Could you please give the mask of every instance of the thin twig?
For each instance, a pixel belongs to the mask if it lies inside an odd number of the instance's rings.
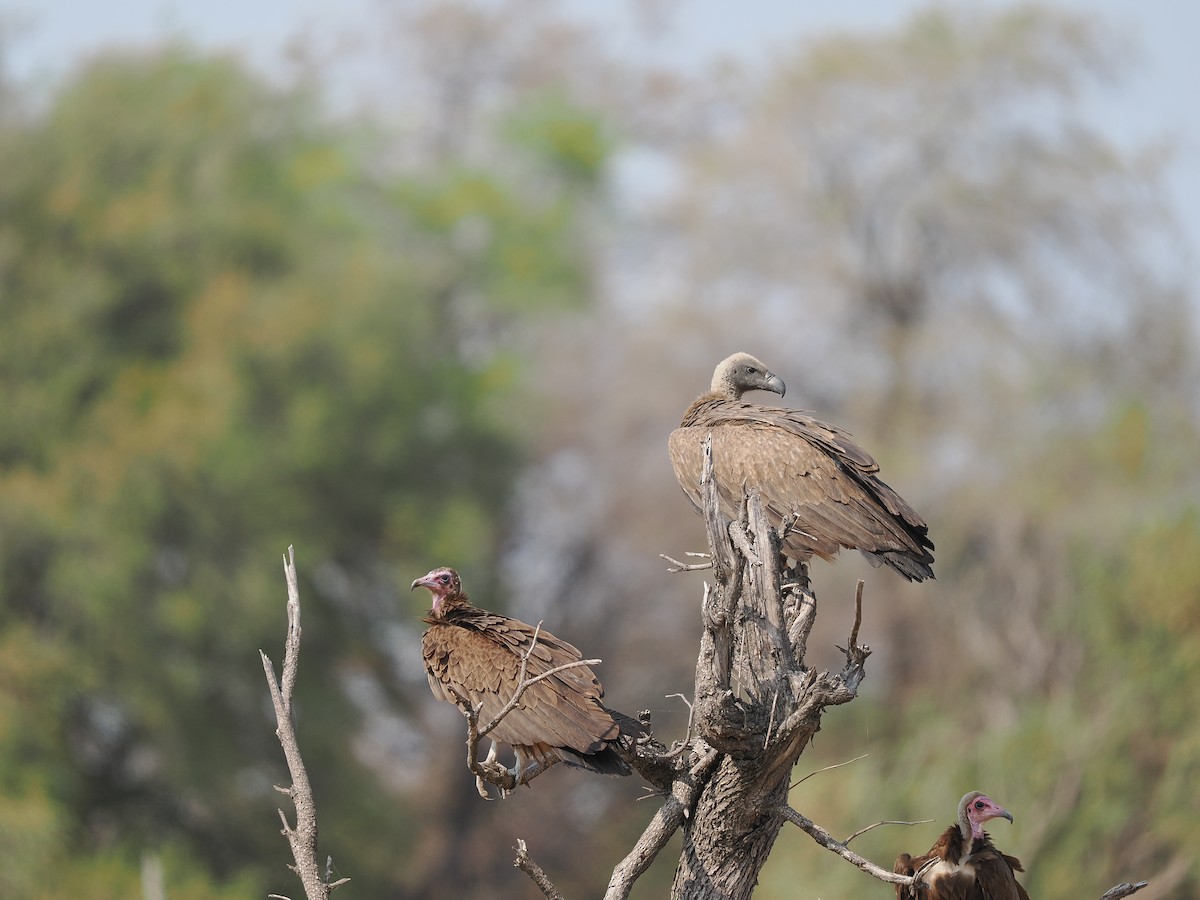
[[[704,557],[708,562],[692,564],[682,562],[671,557],[665,554],[659,554],[660,558],[671,564],[667,571],[672,574],[683,572],[706,570],[714,568],[710,554],[688,552],[684,555],[695,557]]]
[[[845,766],[861,760],[867,758],[870,754],[863,754],[855,758],[821,768],[812,772],[789,785],[789,791],[815,775]]]
[[[664,696],[668,699],[677,697],[685,703],[689,710],[685,736],[679,743],[666,753],[662,754],[659,758],[664,761],[676,758],[690,747],[694,720],[694,705],[683,694],[675,693]]]
[[[514,861],[514,865],[530,877],[548,900],[563,900],[563,898],[544,871],[528,854],[526,842],[522,839],[517,839],[517,854]]]
[[[1148,886],[1149,881],[1141,881],[1136,883],[1122,883],[1111,888],[1102,895],[1100,900],[1119,900],[1135,893]]]
[[[848,666],[853,664],[853,655],[858,649],[858,637],[862,619],[862,597],[864,585],[864,581],[859,579],[856,586],[855,599],[855,618],[846,648],[837,647],[846,654]]]
[[[881,867],[852,851],[828,832],[789,806],[776,807],[777,814],[796,825],[810,835],[818,844],[835,853],[862,870],[882,881],[894,884],[905,885],[912,885],[917,875],[909,876],[896,874]]]
[[[495,741],[486,759],[481,762],[478,758],[478,746],[480,739],[478,727],[478,716],[483,704],[474,704],[454,685],[447,685],[449,691],[454,695],[456,704],[467,721],[466,758],[468,770],[475,775],[477,792],[483,800],[491,800],[485,786],[485,782],[498,786],[503,798],[518,785],[517,778],[510,770],[495,761]]]
[[[495,761],[494,752],[483,762],[478,760],[478,743],[499,725],[504,718],[516,707],[527,690],[541,681],[573,668],[599,665],[603,661],[598,658],[572,661],[552,668],[532,678],[527,677],[529,659],[538,642],[541,626],[539,621],[529,645],[522,654],[517,686],[509,700],[484,727],[479,727],[478,718],[483,704],[474,704],[452,684],[447,686],[467,721],[467,762],[469,770],[476,776],[478,793],[485,799],[491,799],[483,785],[483,781],[498,786],[503,796],[520,784],[526,783],[550,766],[538,764],[523,772],[510,770]]]
[[[540,674],[532,679],[522,680],[519,684],[512,697],[505,706],[487,725],[480,729],[480,737],[485,736],[497,726],[504,717],[516,707],[524,693],[529,688],[542,681],[570,669],[587,666],[595,666],[601,664],[602,660],[597,658],[574,661],[557,666]]]
[[[763,748],[766,749],[770,744],[770,738],[775,722],[775,715],[779,698],[779,690],[776,686],[769,715],[768,724],[768,728],[764,739]]]
[[[923,824],[928,824],[935,821],[935,819],[927,819],[929,820],[911,821],[889,820],[880,821],[859,830],[853,833],[841,842],[847,847],[851,841],[857,837],[877,827],[885,825],[894,825],[913,826]]]

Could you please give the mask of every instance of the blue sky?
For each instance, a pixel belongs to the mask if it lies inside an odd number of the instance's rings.
[[[268,68],[280,60],[288,39],[306,30],[326,35],[369,31],[383,0],[120,0],[106,4],[64,0],[0,0],[0,10],[19,27],[6,52],[8,69],[16,78],[39,80],[66,72],[80,57],[108,43],[137,44],[179,34],[200,45],[243,52]],[[1200,58],[1193,41],[1200,32],[1200,4],[1163,0],[1062,0],[1062,4],[1105,16],[1138,42],[1141,54],[1119,86],[1095,106],[1095,120],[1119,142],[1132,145],[1159,138],[1171,140],[1176,147],[1169,183],[1176,212],[1194,248],[1200,246],[1200,117],[1195,98],[1200,81]],[[884,27],[897,23],[925,4],[914,0],[738,0],[651,0],[655,5],[671,11],[669,31],[655,49],[686,65],[724,54],[754,58],[789,40],[833,28]],[[647,0],[567,0],[567,7],[611,30],[630,22],[630,9]],[[1000,0],[986,0],[986,5],[1001,6]]]

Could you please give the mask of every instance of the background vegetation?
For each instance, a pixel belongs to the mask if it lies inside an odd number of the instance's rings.
[[[814,647],[844,635],[854,577],[867,577],[865,640],[874,647],[864,698],[833,713],[803,770],[870,754],[797,787],[791,804],[836,833],[888,818],[948,818],[963,791],[982,788],[1017,814],[996,838],[1025,862],[1032,896],[1092,896],[1118,880],[1152,878],[1146,898],[1190,898],[1200,892],[1200,731],[1194,711],[1200,675],[1200,502],[1195,305],[1186,252],[1164,207],[1161,155],[1118,148],[1086,116],[1120,72],[1127,46],[1099,22],[1047,8],[921,13],[895,32],[822,35],[756,64],[686,73],[617,50],[552,4],[410,5],[380,23],[395,86],[387,102],[350,115],[318,90],[329,69],[303,66],[282,80],[178,41],[86,59],[53,85],[5,84],[0,109],[0,728],[0,894],[6,897],[135,897],[148,867],[161,865],[169,898],[294,894],[270,785],[285,780],[256,649],[278,655],[284,628],[281,552],[296,544],[307,613],[297,721],[316,791],[324,845],[360,897],[522,897],[532,888],[508,863],[518,836],[569,896],[592,896],[650,815],[637,786],[556,771],[502,804],[480,802],[460,759],[461,718],[429,697],[417,652],[423,603],[406,586],[436,563],[459,567],[477,603],[547,624],[599,657],[613,706],[652,709],[660,738],[678,737],[687,716],[666,694],[689,691],[698,631],[699,576],[668,576],[656,555],[700,548],[703,533],[666,464],[665,437],[720,358],[739,348],[760,355],[790,384],[789,399],[851,428],[932,526],[938,582],[914,587],[849,557],[813,572],[823,606]],[[888,894],[796,833],[786,833],[763,875],[762,898]],[[854,847],[880,862],[928,847],[943,824],[869,832]],[[636,896],[662,897],[674,860],[661,861]]]

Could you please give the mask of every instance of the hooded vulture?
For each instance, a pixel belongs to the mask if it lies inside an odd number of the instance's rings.
[[[525,679],[532,679],[562,665],[583,659],[579,651],[572,645],[520,621],[472,606],[455,569],[440,567],[411,583],[431,590],[433,606],[422,621],[430,625],[422,637],[422,654],[430,688],[437,699],[454,703],[457,693],[479,707],[480,724],[490,722],[510,701],[520,683],[522,659],[527,655]],[[565,669],[530,686],[489,735],[495,742],[511,745],[517,761],[512,773],[521,784],[557,762],[607,775],[629,775],[630,769],[611,746],[622,733],[614,714],[622,721],[633,721],[602,706],[603,687],[588,666]]]
[[[1015,873],[1024,871],[1018,859],[1004,854],[996,848],[983,828],[983,822],[1000,816],[1012,821],[1012,814],[978,791],[965,794],[959,803],[957,823],[947,828],[927,854],[913,858],[907,853],[899,855],[894,867],[894,873],[908,875],[920,872],[921,887],[895,886],[898,900],[913,898],[920,900],[1030,900],[1028,893],[1016,880]]]
[[[878,463],[843,430],[789,408],[760,405],[743,399],[745,392],[763,390],[785,395],[785,383],[761,362],[742,352],[724,359],[715,369],[710,391],[693,402],[669,438],[669,454],[678,481],[697,510],[701,508],[699,483],[703,464],[702,441],[711,434],[714,471],[723,515],[735,520],[744,487],[757,488],[771,526],[788,525],[781,537],[785,554],[802,562],[814,555],[831,560],[841,548],[858,549],[873,565],[886,564],[910,580],[919,581],[932,578],[933,547],[925,521],[891,488],[878,477]]]

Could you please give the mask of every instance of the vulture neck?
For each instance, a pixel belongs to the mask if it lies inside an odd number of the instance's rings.
[[[466,592],[460,592],[448,595],[440,599],[436,599],[426,619],[433,620],[447,619],[453,612],[466,608],[472,608]]]
[[[683,416],[680,427],[687,427],[695,423],[703,412],[725,403],[734,402],[740,399],[740,395],[731,396],[726,392],[714,390],[700,396],[688,407]]]
[[[963,852],[964,856],[970,852],[975,840],[980,839],[986,839],[986,834],[983,829],[982,824],[976,824],[969,821],[965,814],[959,818],[958,826],[963,842]]]

